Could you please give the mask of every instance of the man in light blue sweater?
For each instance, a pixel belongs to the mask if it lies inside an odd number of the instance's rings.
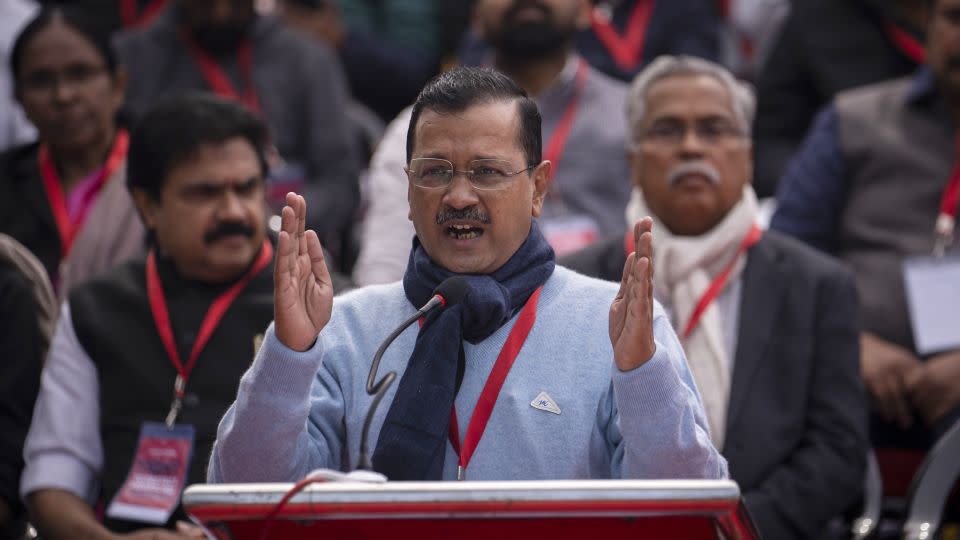
[[[651,219],[641,220],[636,227],[636,253],[627,259],[620,288],[555,266],[553,253],[536,224],[549,182],[551,163],[541,159],[540,117],[535,103],[507,77],[490,69],[458,68],[438,77],[424,88],[414,107],[407,140],[410,215],[417,233],[404,281],[355,291],[334,301],[317,234],[304,230],[307,209],[302,197],[290,193],[283,211],[275,278],[275,320],[254,363],[241,381],[237,400],[221,422],[207,477],[212,482],[295,481],[317,467],[350,470],[358,466],[363,422],[372,400],[364,390],[370,363],[379,344],[399,322],[415,314],[444,279],[457,275],[466,279],[470,290],[461,303],[430,312],[398,337],[383,357],[379,373],[396,372],[399,378],[372,419],[373,468],[393,480],[468,478],[474,480],[603,478],[726,478],[727,463],[712,446],[702,405],[674,331],[651,294]]]

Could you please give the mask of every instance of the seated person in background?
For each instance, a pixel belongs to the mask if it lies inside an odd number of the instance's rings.
[[[129,71],[128,109],[137,117],[160,99],[189,90],[208,90],[242,103],[267,122],[272,144],[280,155],[271,157],[272,171],[270,196],[285,185],[295,185],[303,191],[315,210],[311,224],[325,238],[337,238],[351,224],[359,199],[358,172],[360,167],[354,133],[346,115],[348,92],[339,61],[327,46],[290,29],[277,16],[256,14],[253,0],[172,0],[169,6],[147,26],[121,34],[115,41],[120,62]]]
[[[588,0],[552,0],[534,4],[517,0],[480,0],[477,9],[478,20],[493,47],[492,65],[515,80],[537,102],[544,120],[544,158],[553,164],[540,222],[541,230],[558,254],[573,251],[604,235],[613,234],[621,227],[620,217],[629,194],[629,186],[619,180],[630,174],[623,148],[627,128],[622,113],[626,95],[626,85],[593,69],[572,48],[577,30],[589,24],[590,7]],[[360,285],[393,282],[403,277],[415,229],[407,218],[404,201],[408,188],[408,181],[404,174],[407,125],[410,117],[409,108],[390,125],[370,165],[371,205],[367,213],[360,256],[354,271],[354,280]]]
[[[16,37],[39,8],[33,0],[8,0],[0,3],[0,63],[0,122],[0,153],[14,146],[36,140],[36,130],[26,118],[14,96],[12,75],[6,67],[9,63],[10,50]]]
[[[451,22],[441,19],[441,12],[451,0],[392,0],[373,2],[365,0],[282,0],[279,4],[285,21],[325,42],[338,53],[354,98],[374,111],[384,122],[388,122],[415,99],[421,88],[439,69],[441,23]]]
[[[790,10],[755,80],[757,85],[758,107],[754,129],[755,189],[761,198],[773,196],[787,163],[798,150],[818,111],[841,91],[909,74],[923,61],[922,33],[925,22],[926,0],[805,0],[790,2]]]
[[[628,109],[634,191],[626,222],[650,214],[654,220],[654,297],[663,303],[680,335],[693,375],[704,401],[713,441],[728,461],[731,478],[739,483],[748,509],[762,537],[780,540],[817,538],[831,518],[843,512],[857,498],[863,482],[867,444],[865,395],[858,375],[857,298],[852,278],[842,266],[800,243],[774,232],[762,232],[757,223],[757,201],[750,184],[752,166],[749,130],[754,105],[753,94],[720,65],[689,57],[662,57],[645,69],[633,83]],[[626,239],[620,235],[560,261],[572,269],[607,280],[619,280],[636,232],[630,229]]]
[[[294,481],[318,467],[351,470],[357,467],[362,425],[372,399],[364,390],[372,356],[394,325],[412,315],[448,277],[460,276],[470,289],[462,303],[426,315],[422,328],[408,327],[385,353],[379,373],[398,372],[401,380],[390,388],[371,422],[372,466],[392,480],[436,479],[725,478],[727,465],[710,443],[702,407],[678,342],[660,306],[650,297],[650,219],[641,220],[636,252],[624,265],[622,286],[586,278],[554,265],[554,254],[534,220],[543,207],[552,164],[541,160],[540,117],[535,103],[509,78],[492,69],[455,68],[427,84],[413,108],[408,135],[409,210],[417,235],[403,282],[361,289],[334,300],[316,234],[303,228],[306,208],[303,198],[290,193],[282,218],[275,283],[275,319],[250,370],[243,377],[237,399],[221,422],[208,474],[210,482]],[[480,421],[486,428],[479,447],[469,438],[460,452],[463,431],[476,429]],[[485,391],[486,405],[477,401],[488,380],[500,373],[499,392]]]
[[[820,113],[804,144],[786,171],[778,196],[778,207],[770,225],[840,259],[854,271],[862,308],[861,371],[875,408],[871,432],[875,447],[925,449],[960,417],[960,343],[946,344],[926,351],[911,321],[904,266],[942,249],[948,258],[960,254],[960,244],[948,240],[960,236],[956,225],[957,199],[948,195],[960,182],[956,139],[960,116],[960,71],[956,60],[960,55],[960,0],[931,0],[927,32],[927,62],[914,75],[841,93]],[[921,286],[937,285],[938,278],[920,278]],[[944,307],[953,321],[956,305]]]
[[[98,33],[95,24],[74,8],[59,7],[43,9],[20,33],[10,57],[17,99],[39,132],[39,142],[15,148],[0,156],[0,231],[17,239],[40,259],[61,297],[74,285],[145,251],[145,233],[125,186],[128,133],[116,120],[124,99],[127,75],[117,66],[107,37]]]
[[[272,246],[266,235],[264,194],[267,169],[263,147],[265,127],[257,117],[237,105],[211,96],[192,95],[165,101],[146,114],[132,133],[127,184],[154,242],[146,259],[131,261],[74,288],[64,305],[42,376],[40,392],[25,449],[26,466],[20,486],[34,524],[44,539],[111,538],[117,533],[172,524],[183,513],[146,512],[129,503],[128,490],[145,489],[138,481],[141,463],[151,463],[148,443],[157,431],[175,433],[193,443],[193,459],[172,462],[188,471],[187,483],[201,482],[218,421],[235,393],[234,389],[272,315]],[[101,524],[93,510],[101,502],[107,512]],[[172,499],[159,502],[174,512],[180,493]],[[162,423],[165,419],[176,427],[169,431]],[[157,539],[169,534],[155,529]],[[163,484],[172,478],[152,478]]]
[[[721,52],[720,38],[722,22],[718,5],[714,0],[673,0],[656,2],[649,0],[593,0],[588,23],[576,36],[576,50],[595,68],[608,75],[627,82],[650,61],[663,54],[685,54],[718,60]],[[490,38],[481,28],[479,33],[468,33],[464,38],[460,58],[467,66],[481,62]],[[545,0],[540,2],[523,1],[515,4],[527,6],[549,3]]]
[[[23,445],[29,426],[39,386],[41,369],[56,319],[57,305],[47,275],[39,261],[25,248],[7,235],[0,234],[0,434],[0,540],[19,540],[23,537],[27,515],[19,497],[19,486],[23,463]]]

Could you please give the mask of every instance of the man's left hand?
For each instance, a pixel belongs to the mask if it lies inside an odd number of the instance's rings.
[[[630,371],[642,365],[652,357],[656,350],[653,334],[653,294],[652,277],[653,273],[652,252],[652,219],[646,216],[636,224],[634,232],[635,244],[635,251],[627,257],[619,291],[612,304],[609,316],[609,332],[617,367],[622,371]]]
[[[930,358],[920,366],[911,371],[906,378],[906,387],[912,403],[928,425],[933,425],[945,415],[960,405],[960,351],[950,351]]]

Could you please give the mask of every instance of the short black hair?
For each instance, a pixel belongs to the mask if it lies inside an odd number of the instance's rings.
[[[509,77],[491,68],[457,67],[435,77],[425,85],[414,103],[407,133],[406,151],[407,163],[411,161],[416,128],[419,117],[425,109],[443,114],[461,112],[472,106],[500,101],[516,101],[520,119],[519,134],[519,143],[524,153],[528,166],[536,166],[542,161],[541,115],[535,101]]]
[[[159,200],[163,186],[171,170],[193,158],[202,145],[223,143],[238,136],[248,141],[256,151],[264,179],[269,171],[263,146],[267,143],[267,129],[260,119],[238,104],[204,92],[188,92],[162,101],[149,110],[137,123],[131,134],[127,163],[127,186],[131,191],[135,188],[141,189],[155,200]]]
[[[109,31],[102,24],[77,7],[61,5],[52,7],[44,7],[37,14],[21,31],[14,42],[10,56],[10,68],[15,84],[19,78],[26,48],[35,35],[58,20],[79,33],[91,43],[101,56],[111,74],[115,74],[118,66],[116,56],[110,42]]]

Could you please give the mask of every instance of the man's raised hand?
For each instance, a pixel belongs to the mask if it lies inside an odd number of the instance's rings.
[[[619,291],[611,306],[609,317],[609,331],[616,364],[621,371],[628,371],[638,367],[650,359],[656,350],[653,334],[653,292],[652,277],[653,273],[652,254],[652,218],[646,217],[636,223],[634,231],[635,251],[627,257]]]
[[[325,263],[323,251],[318,237],[314,230],[305,230],[306,204],[302,196],[289,192],[286,197],[287,206],[282,209],[274,282],[274,302],[275,334],[284,345],[296,351],[304,351],[310,348],[331,317],[333,296],[332,281]]]

